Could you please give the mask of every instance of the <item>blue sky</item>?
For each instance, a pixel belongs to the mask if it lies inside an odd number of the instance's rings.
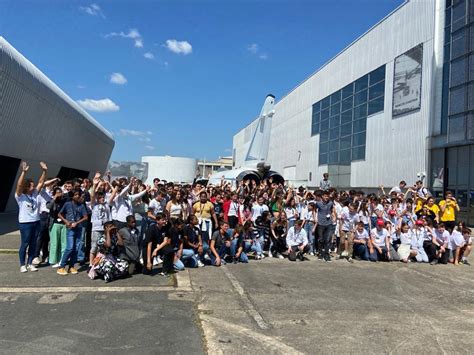
[[[0,0],[0,34],[75,100],[79,100],[95,119],[114,134],[117,143],[111,159],[139,161],[142,155],[169,155],[211,159],[231,154],[232,136],[258,115],[266,95],[271,92],[279,99],[346,46],[403,2],[403,0],[294,0],[252,1],[248,0],[180,1],[115,0],[111,1],[46,1]]]

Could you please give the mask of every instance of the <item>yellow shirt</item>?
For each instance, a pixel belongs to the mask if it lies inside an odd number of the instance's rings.
[[[440,219],[442,222],[455,221],[455,203],[452,201],[449,201],[443,200],[439,202],[439,207],[447,205],[446,206],[445,211],[440,213]]]
[[[193,205],[193,211],[195,215],[199,218],[207,219],[211,219],[212,215],[212,210],[213,212],[214,207],[212,203],[208,201],[204,204],[203,204],[199,201]]]
[[[432,204],[434,205],[430,207],[431,206],[426,205],[427,208],[433,212],[437,216],[439,215],[440,209],[436,204]]]

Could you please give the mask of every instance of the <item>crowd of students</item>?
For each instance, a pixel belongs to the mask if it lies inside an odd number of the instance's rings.
[[[366,194],[361,191],[338,191],[332,187],[328,175],[324,174],[319,189],[312,191],[303,187],[296,189],[268,179],[259,183],[253,180],[240,181],[236,186],[224,180],[217,186],[204,186],[199,183],[181,185],[155,178],[151,187],[134,177],[111,179],[110,173],[96,173],[93,179],[78,179],[62,182],[57,179],[47,179],[47,165],[41,162],[42,173],[37,184],[25,177],[30,166],[23,162],[15,196],[19,206],[19,224],[21,239],[19,254],[21,272],[37,271],[40,264],[53,266],[59,275],[78,274],[77,263],[83,266],[90,278],[103,278],[106,282],[136,273],[152,274],[154,266],[164,275],[189,267],[194,268],[210,265],[218,266],[228,263],[248,263],[250,255],[255,260],[271,257],[293,261],[317,259],[327,262],[337,259],[371,261],[427,262],[437,264],[469,265],[468,258],[472,245],[470,229],[456,219],[459,207],[451,192],[447,191],[444,199],[437,203],[420,180],[411,188],[403,181],[386,193],[382,185],[378,194]]]

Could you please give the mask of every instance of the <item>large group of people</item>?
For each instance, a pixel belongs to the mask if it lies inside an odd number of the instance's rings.
[[[245,180],[234,183],[222,179],[220,184],[213,186],[199,183],[183,184],[168,182],[155,178],[151,187],[134,177],[112,179],[109,173],[96,173],[92,180],[79,178],[63,182],[56,178],[47,179],[47,164],[41,163],[42,174],[36,184],[25,176],[30,167],[23,161],[15,195],[19,208],[19,226],[21,237],[19,255],[21,272],[38,271],[38,265],[51,265],[59,275],[67,276],[85,270],[91,279],[102,278],[107,282],[136,273],[153,274],[154,267],[164,276],[177,271],[209,265],[218,266],[228,263],[248,263],[249,259],[260,260],[266,257],[302,261],[314,259],[330,263],[333,259],[371,261],[422,262],[436,264],[469,265],[468,257],[472,249],[471,231],[465,224],[456,220],[459,207],[451,192],[445,191],[445,198],[437,203],[421,180],[410,187],[403,181],[387,193],[382,185],[378,193],[367,194],[361,191],[339,191],[332,187],[328,175],[324,174],[318,189],[297,188],[268,179],[261,181]]]

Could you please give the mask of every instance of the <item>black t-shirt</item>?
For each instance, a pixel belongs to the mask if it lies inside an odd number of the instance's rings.
[[[219,203],[215,202],[214,205],[214,211],[216,215],[217,216],[218,216],[222,213],[224,212],[223,207],[223,203]]]
[[[195,227],[191,225],[187,225],[184,227],[183,234],[184,238],[183,239],[184,244],[184,248],[192,248],[189,244],[189,243],[196,244],[199,242],[199,232],[200,234],[199,228]]]
[[[182,241],[183,237],[183,230],[181,230],[181,231],[174,227],[171,227],[168,232],[167,235],[171,240],[171,246],[176,249],[178,249]]]
[[[161,228],[159,228],[157,224],[152,224],[148,229],[146,233],[145,241],[145,245],[148,245],[148,243],[152,242],[152,247],[154,247],[159,244],[161,244],[166,236],[168,230],[167,226],[165,226]]]

